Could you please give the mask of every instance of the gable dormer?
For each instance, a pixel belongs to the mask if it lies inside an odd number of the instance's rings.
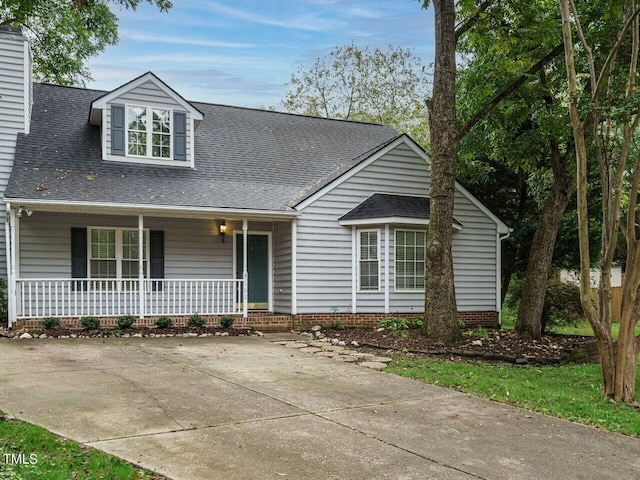
[[[197,127],[203,118],[203,114],[152,73],[148,72],[95,100],[91,103],[90,124],[101,126],[102,160],[149,164],[194,167],[194,135]]]

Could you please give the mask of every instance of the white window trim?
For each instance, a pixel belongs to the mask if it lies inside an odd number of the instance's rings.
[[[398,263],[396,255],[397,241],[397,232],[401,231],[405,232],[424,233],[425,235],[425,256],[426,254],[426,237],[427,231],[423,230],[407,228],[394,228],[393,243],[393,262],[394,266],[393,279],[393,283],[394,293],[424,293],[426,288],[418,289],[403,289],[397,288],[397,265]],[[425,266],[426,264],[426,256],[425,258]]]
[[[379,293],[381,290],[381,252],[380,248],[381,244],[381,230],[379,229],[358,229],[356,234],[357,242],[357,292],[360,293]],[[361,234],[367,232],[376,232],[377,250],[378,276],[378,289],[367,289],[363,290],[361,287]],[[370,259],[365,261],[371,261]]]
[[[125,279],[122,278],[122,245],[122,231],[134,231],[138,232],[138,228],[132,227],[95,226],[89,226],[87,230],[87,278],[90,280],[137,280],[139,276]],[[116,234],[115,241],[116,239],[116,277],[104,279],[91,277],[91,234],[92,230],[115,230]],[[146,272],[145,279],[150,279],[150,229],[147,228],[143,229],[146,242]],[[127,259],[133,261],[138,261],[135,259]]]
[[[174,112],[172,108],[147,105],[125,104],[125,157],[150,160],[154,162],[160,161],[167,162],[174,162],[174,137],[173,114]],[[129,153],[129,127],[129,108],[145,108],[146,110],[147,123],[147,144],[146,144],[148,155],[134,155]],[[170,150],[170,157],[156,157],[152,156],[153,118],[152,109],[168,111],[169,113],[169,128]]]

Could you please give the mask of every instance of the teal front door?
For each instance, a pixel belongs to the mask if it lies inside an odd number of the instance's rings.
[[[247,258],[248,282],[248,309],[269,309],[269,239],[268,235],[254,234],[248,234],[248,254]],[[241,280],[243,273],[243,236],[239,233],[236,237],[236,278]]]

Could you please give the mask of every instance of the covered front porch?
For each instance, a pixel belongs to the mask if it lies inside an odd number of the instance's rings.
[[[229,315],[247,318],[257,313],[291,313],[291,238],[296,216],[289,212],[215,211],[197,208],[135,207],[20,202],[8,204],[5,234],[7,244],[9,323],[48,318],[80,318],[88,315],[106,319],[131,314],[143,321],[161,316],[184,317],[195,314],[210,317]]]

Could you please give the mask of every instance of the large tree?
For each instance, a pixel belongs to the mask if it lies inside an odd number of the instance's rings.
[[[428,141],[426,123],[424,119],[424,102],[429,86],[427,68],[411,50],[390,46],[386,49],[361,47],[353,44],[335,47],[327,56],[317,58],[311,67],[301,66],[291,78],[288,91],[281,103],[287,111],[308,115],[371,122],[391,125],[399,131],[409,133],[417,142],[426,147]]]
[[[600,355],[603,379],[603,394],[618,401],[634,402],[638,349],[634,331],[640,317],[640,168],[640,151],[636,144],[636,131],[640,118],[640,96],[638,92],[638,59],[640,52],[640,7],[635,0],[610,0],[593,5],[581,4],[579,10],[573,0],[559,0],[561,15],[568,86],[567,99],[576,149],[577,173],[577,196],[581,267],[580,272],[581,303],[594,332]],[[619,335],[616,353],[611,330],[611,267],[618,244],[619,232],[623,233],[626,246],[626,271],[623,279]],[[598,217],[602,225],[600,266],[601,278],[596,302],[591,295],[590,280],[589,217]],[[599,213],[589,209],[587,173],[595,162],[600,172],[601,205]],[[588,24],[583,19],[591,17],[599,20]]]
[[[433,0],[435,16],[435,54],[433,88],[432,98],[427,101],[429,121],[431,165],[430,208],[430,221],[427,234],[425,288],[425,319],[423,330],[428,337],[454,343],[462,336],[458,320],[455,292],[452,249],[452,231],[457,153],[460,132],[456,112],[456,10],[454,0]]]
[[[118,40],[118,18],[111,10],[109,4],[134,10],[140,3],[145,2],[156,5],[161,11],[167,11],[173,4],[168,0],[3,0],[0,4],[0,24],[22,27],[30,39],[34,62],[34,77],[40,81],[68,85],[84,85],[85,81],[91,78],[90,73],[85,66],[86,61],[104,50],[106,46],[116,44]]]
[[[461,145],[461,162],[488,159],[499,165],[501,171],[508,170],[516,180],[513,186],[517,186],[520,200],[515,211],[516,217],[504,218],[516,229],[515,236],[521,240],[517,255],[527,259],[525,283],[516,324],[516,331],[534,338],[540,338],[546,288],[553,257],[557,233],[574,190],[573,165],[573,144],[566,109],[560,104],[565,75],[562,55],[561,30],[557,20],[557,8],[553,0],[537,0],[525,2],[503,2],[495,0],[487,11],[459,41],[459,52],[469,58],[461,73],[459,87],[460,118],[470,117],[521,74],[524,67],[530,71],[527,80],[484,115],[477,126],[465,136]],[[505,258],[505,290],[511,274],[515,269],[517,256]],[[534,213],[536,217],[525,220],[524,213]],[[523,251],[525,237],[528,251]],[[532,223],[536,226],[529,236]]]

